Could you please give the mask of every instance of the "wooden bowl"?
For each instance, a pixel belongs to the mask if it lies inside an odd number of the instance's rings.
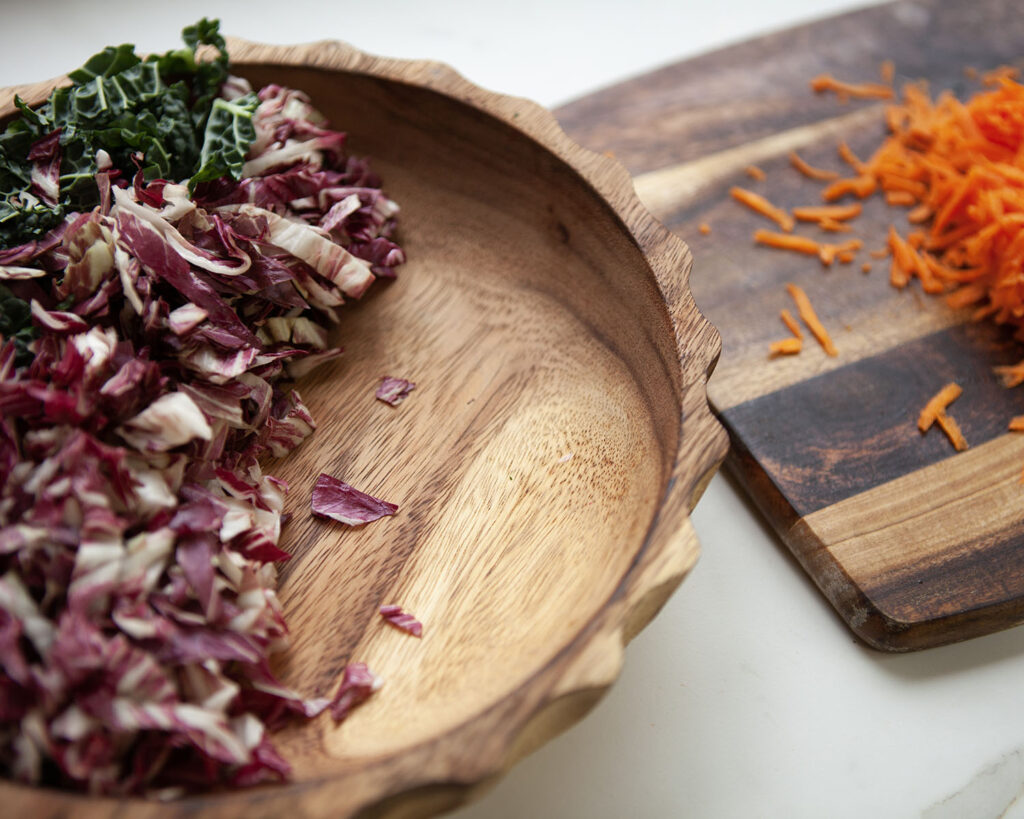
[[[349,132],[351,150],[368,156],[401,207],[401,239],[410,259],[394,283],[378,283],[360,303],[347,306],[338,334],[347,355],[299,387],[320,428],[292,457],[270,466],[291,485],[285,545],[295,557],[284,567],[281,592],[294,643],[279,666],[286,681],[308,695],[332,693],[349,659],[363,661],[386,680],[384,687],[339,726],[325,716],[277,734],[279,750],[294,766],[293,782],[227,793],[195,795],[170,803],[109,800],[0,783],[0,800],[16,816],[244,817],[422,815],[456,806],[493,783],[519,757],[581,717],[616,679],[625,644],[654,614],[690,570],[699,552],[688,514],[726,452],[726,436],[707,408],[705,386],[721,347],[718,334],[696,310],[688,288],[689,250],[640,205],[627,172],[615,160],[583,150],[565,136],[550,113],[527,101],[485,92],[443,65],[372,57],[337,42],[274,48],[237,41],[230,43],[235,70],[258,86],[272,81],[306,90],[335,126]],[[313,518],[308,511],[314,477],[323,470],[400,506],[399,513],[358,530]],[[425,623],[420,641],[388,627],[376,613],[382,603],[399,603]],[[375,383],[383,373],[418,383],[416,391],[396,409],[373,399]],[[10,90],[0,98],[0,113],[9,112],[13,91],[40,102],[52,84]]]

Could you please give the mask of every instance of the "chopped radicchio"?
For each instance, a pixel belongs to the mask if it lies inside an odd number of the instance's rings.
[[[379,610],[380,615],[389,623],[397,628],[410,634],[416,637],[422,637],[423,629],[422,623],[410,613],[406,612],[398,605],[382,605]]]
[[[339,722],[345,719],[352,709],[366,700],[382,686],[382,680],[378,677],[363,663],[349,663],[344,670],[342,680],[336,693],[329,705],[331,715],[335,721]]]
[[[276,593],[277,564],[290,556],[279,545],[286,484],[262,472],[260,460],[285,456],[315,431],[314,419],[289,381],[342,353],[330,344],[326,326],[339,320],[338,307],[405,260],[393,237],[397,210],[364,160],[346,154],[344,133],[333,131],[301,92],[271,85],[253,96],[245,80],[228,76],[225,60],[203,68],[221,117],[190,137],[204,149],[236,139],[219,160],[225,173],[174,179],[157,137],[135,135],[95,150],[94,171],[72,174],[62,162],[92,162],[62,148],[72,130],[48,127],[29,139],[11,136],[7,160],[19,144],[26,189],[16,201],[0,197],[0,223],[9,211],[23,221],[11,240],[0,230],[0,659],[0,768],[19,781],[81,788],[97,794],[172,793],[202,785],[248,785],[285,778],[290,770],[267,736],[286,719],[311,718],[327,709],[339,720],[380,686],[379,680],[361,663],[350,663],[333,698],[304,698],[276,680],[269,657],[287,646],[288,632]],[[40,121],[100,100],[93,78],[126,75],[117,88],[146,90],[151,73],[124,47],[96,55]],[[397,508],[322,474],[313,493],[313,511],[354,526],[394,513]],[[147,118],[170,128],[194,128],[198,118],[176,98]],[[188,42],[224,45],[214,24],[204,20],[185,37]],[[384,400],[396,403],[414,386],[395,378]],[[399,610],[388,618],[399,628],[422,628]],[[86,194],[90,174],[96,181],[92,204]],[[74,198],[61,185],[74,178]],[[227,132],[212,132],[233,117]]]
[[[416,386],[413,382],[400,378],[389,376],[384,376],[376,390],[375,397],[380,400],[393,406],[396,406],[403,401]]]
[[[338,479],[326,474],[321,474],[316,481],[312,494],[311,508],[314,514],[333,519],[352,526],[357,526],[374,521],[385,516],[394,515],[397,511],[397,506],[364,493]]]

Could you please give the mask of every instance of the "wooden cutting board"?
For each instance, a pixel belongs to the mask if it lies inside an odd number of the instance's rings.
[[[905,212],[870,199],[854,230],[866,243],[855,263],[825,268],[814,258],[753,245],[752,231],[775,226],[732,201],[728,190],[735,184],[763,193],[783,207],[820,203],[821,185],[792,170],[787,157],[794,148],[809,162],[850,174],[835,152],[841,138],[866,157],[883,137],[882,102],[849,102],[811,93],[807,81],[823,71],[853,82],[878,81],[881,61],[894,61],[897,85],[920,77],[963,97],[981,87],[964,74],[967,67],[983,71],[1024,58],[1024,18],[1009,0],[902,0],[785,31],[666,67],[563,106],[556,114],[571,137],[596,150],[612,151],[633,174],[638,192],[654,213],[689,243],[696,259],[691,281],[696,302],[723,335],[723,354],[709,385],[710,399],[731,433],[733,447],[727,463],[781,537],[852,629],[874,647],[899,652],[947,643],[1005,628],[1024,620],[1024,487],[1018,481],[1024,462],[1024,435],[1006,433],[1007,419],[1024,411],[1024,394],[1000,387],[991,367],[1024,358],[1024,350],[999,329],[974,323],[913,286],[900,293],[888,285],[888,261],[871,260],[867,251],[882,247],[889,223],[905,227]],[[778,311],[793,306],[783,287],[789,281],[805,288],[840,352],[830,359],[812,340],[797,357],[768,360],[769,342],[787,336]],[[964,395],[950,408],[972,446],[958,455],[938,430],[923,436],[916,429],[917,413],[929,397],[951,379],[964,386]],[[766,171],[766,181],[755,181],[744,172],[753,163]],[[815,227],[796,231],[824,239]],[[697,231],[701,221],[712,226],[708,236]],[[875,261],[872,273],[860,270],[866,260]]]

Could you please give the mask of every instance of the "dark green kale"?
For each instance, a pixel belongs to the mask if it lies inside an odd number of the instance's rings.
[[[259,100],[252,93],[228,103],[217,95],[229,72],[227,50],[217,22],[204,19],[182,31],[185,47],[143,59],[137,56],[132,45],[110,46],[89,59],[82,67],[69,75],[72,85],[54,90],[47,102],[33,111],[20,99],[15,101],[22,115],[0,135],[0,248],[16,246],[40,238],[69,213],[97,205],[97,152],[102,149],[127,179],[141,169],[146,179],[163,178],[178,182],[190,179],[190,186],[224,176],[239,179],[246,152],[256,135],[251,119]],[[59,130],[60,137],[59,197],[49,204],[31,191],[33,163],[28,157],[33,145]],[[203,57],[212,52],[213,59],[200,59],[198,52],[205,46]]]

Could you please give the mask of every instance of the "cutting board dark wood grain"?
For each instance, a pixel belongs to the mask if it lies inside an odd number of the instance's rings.
[[[1024,358],[1024,349],[998,328],[976,323],[915,287],[899,292],[888,285],[888,262],[871,259],[867,251],[882,247],[888,225],[906,226],[905,211],[869,199],[854,231],[866,244],[854,263],[824,268],[815,258],[753,245],[754,229],[774,226],[731,200],[729,188],[741,184],[786,207],[820,203],[821,185],[792,170],[787,155],[795,149],[809,162],[850,174],[835,152],[840,139],[867,157],[884,135],[883,102],[841,102],[833,95],[814,95],[808,79],[826,71],[851,82],[878,81],[882,60],[895,63],[897,85],[920,78],[965,97],[980,86],[964,72],[1020,63],[1024,53],[1024,20],[1016,3],[999,0],[902,1],[808,24],[666,67],[563,106],[556,114],[569,134],[587,147],[613,152],[634,176],[637,190],[650,209],[690,244],[696,261],[691,281],[697,303],[723,334],[723,354],[708,390],[734,442],[728,463],[778,533],[853,630],[875,648],[914,650],[991,632],[1024,621],[1024,487],[1018,481],[1024,462],[1024,437],[1006,432],[1008,418],[1024,411],[1024,394],[1001,387],[991,368]],[[783,287],[789,281],[805,288],[840,352],[832,359],[811,341],[796,357],[768,360],[769,342],[787,336],[778,312],[792,305]],[[958,455],[938,430],[922,436],[916,428],[916,415],[928,398],[951,379],[964,386],[964,395],[950,408],[972,446]],[[753,163],[767,178],[758,182],[744,172]],[[816,228],[798,227],[797,232],[824,239]],[[871,273],[862,272],[863,261],[874,261]]]

